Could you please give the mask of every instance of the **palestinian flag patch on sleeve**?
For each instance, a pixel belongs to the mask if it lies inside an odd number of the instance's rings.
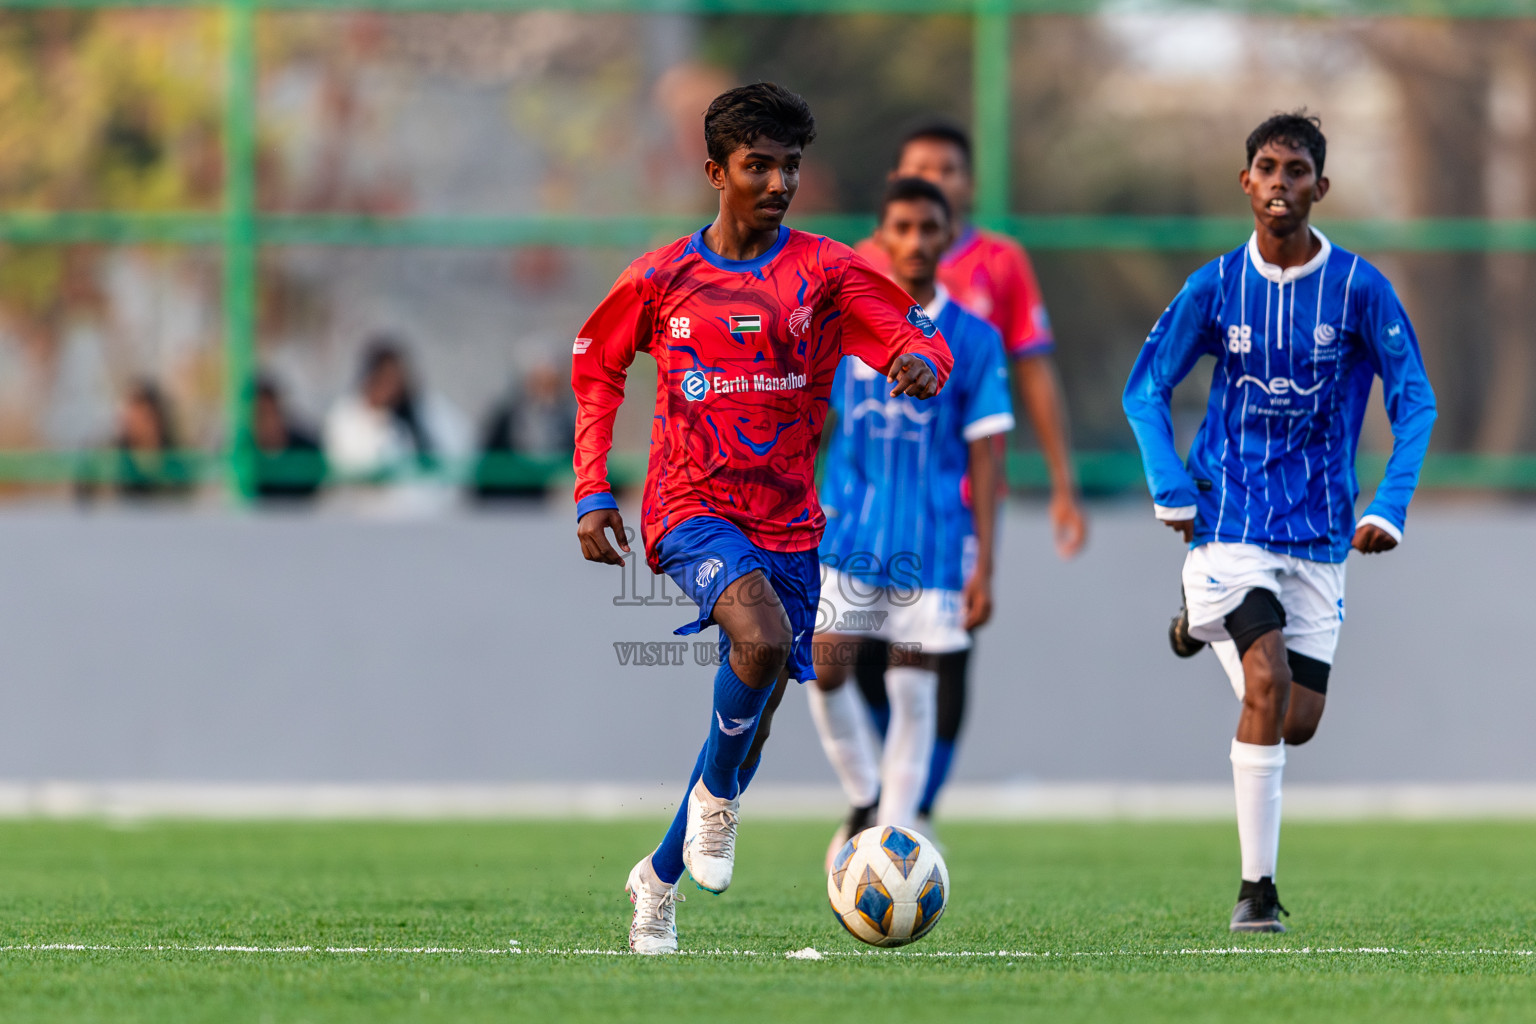
[[[738,315],[729,316],[731,333],[757,333],[762,331],[762,318],[760,314]]]

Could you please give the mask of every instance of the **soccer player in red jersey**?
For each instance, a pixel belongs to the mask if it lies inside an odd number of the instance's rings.
[[[967,221],[974,197],[970,137],[960,128],[944,121],[916,127],[903,138],[890,179],[921,177],[941,187],[957,214],[957,238],[941,260],[938,280],[962,306],[996,326],[1015,365],[1019,400],[1026,408],[1048,466],[1052,483],[1051,518],[1058,551],[1065,559],[1076,555],[1085,541],[1086,525],[1076,490],[1064,402],[1053,360],[1054,336],[1033,268],[1021,244],[1008,236],[978,228]],[[879,269],[889,273],[889,259],[872,237],[857,244],[856,251]]]
[[[1057,551],[1063,559],[1076,556],[1086,539],[1086,522],[1078,497],[1072,463],[1065,405],[1052,355],[1054,339],[1042,295],[1028,256],[1016,240],[967,223],[974,196],[970,137],[957,125],[940,121],[913,128],[902,140],[890,178],[920,177],[936,184],[945,194],[957,218],[957,237],[940,262],[938,280],[961,305],[997,327],[1014,365],[1019,400],[1027,413],[1049,469],[1052,493],[1049,510]],[[918,829],[932,835],[931,817],[936,799],[951,766],[963,718],[971,649],[940,656],[937,731],[927,784],[919,809]],[[882,729],[889,710],[882,679],[887,657],[883,645],[866,644],[859,657],[858,682]],[[872,237],[855,248],[879,269],[889,272],[889,259]],[[854,808],[849,821],[861,820],[860,809]]]
[[[815,137],[814,117],[802,98],[776,85],[759,82],[717,96],[705,114],[706,173],[720,199],[713,223],[631,263],[583,327],[573,349],[572,383],[578,402],[575,460],[578,537],[587,560],[623,566],[624,526],[606,478],[606,462],[628,365],[640,350],[657,360],[657,390],[641,528],[648,566],[671,577],[699,605],[699,618],[676,631],[685,635],[717,623],[722,631],[709,732],[678,813],[661,844],[632,869],[626,887],[635,906],[629,944],[637,953],[675,953],[677,884],[685,867],[701,889],[719,893],[730,885],[740,796],[758,767],[771,701],[789,678],[815,679],[810,650],[820,595],[819,544],[825,520],[815,495],[813,470],[834,376],[842,356],[855,354],[893,381],[891,394],[927,398],[940,390],[952,365],[949,350],[923,308],[846,246],[781,224],[797,189],[803,148]]]

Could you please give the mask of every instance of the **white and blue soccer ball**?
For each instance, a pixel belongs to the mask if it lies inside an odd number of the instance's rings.
[[[909,829],[891,826],[876,826],[852,836],[837,854],[828,877],[828,893],[833,912],[850,934],[868,944],[881,947],[901,946],[921,938],[934,928],[947,906],[949,882],[946,864],[932,841]]]

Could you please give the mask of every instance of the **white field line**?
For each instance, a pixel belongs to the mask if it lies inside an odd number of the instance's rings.
[[[758,950],[724,949],[678,951],[681,956],[826,958],[977,959],[1011,960],[1034,959],[1172,957],[1179,956],[1314,956],[1369,955],[1420,957],[1536,957],[1536,949],[1502,949],[1439,950],[1386,947],[1213,947],[1148,950],[1072,951],[1066,952],[1015,950],[975,951],[827,950],[813,957]],[[515,944],[499,948],[445,947],[385,947],[290,945],[269,946],[160,944],[140,945],[43,943],[0,945],[0,953],[23,952],[157,952],[235,954],[434,955],[631,956],[628,950],[591,948],[525,947]]]

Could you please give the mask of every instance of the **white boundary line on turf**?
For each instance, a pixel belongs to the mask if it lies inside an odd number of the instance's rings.
[[[1011,959],[1127,958],[1171,956],[1283,955],[1292,956],[1372,955],[1429,957],[1487,956],[1536,957],[1536,950],[1516,949],[1433,950],[1386,947],[1213,947],[1152,950],[1069,951],[1065,952],[1015,950],[973,951],[839,950],[794,952],[816,952],[815,956],[796,957],[794,953],[781,954],[754,950],[724,949],[678,951],[679,955],[698,956],[790,957],[804,959],[876,957],[940,959]],[[235,954],[300,954],[309,953],[351,955],[489,955],[632,956],[628,950],[588,948],[532,948],[513,944],[500,948],[438,947],[368,947],[293,945],[278,946],[166,944],[136,945],[42,943],[1,945],[0,952],[167,952]]]

